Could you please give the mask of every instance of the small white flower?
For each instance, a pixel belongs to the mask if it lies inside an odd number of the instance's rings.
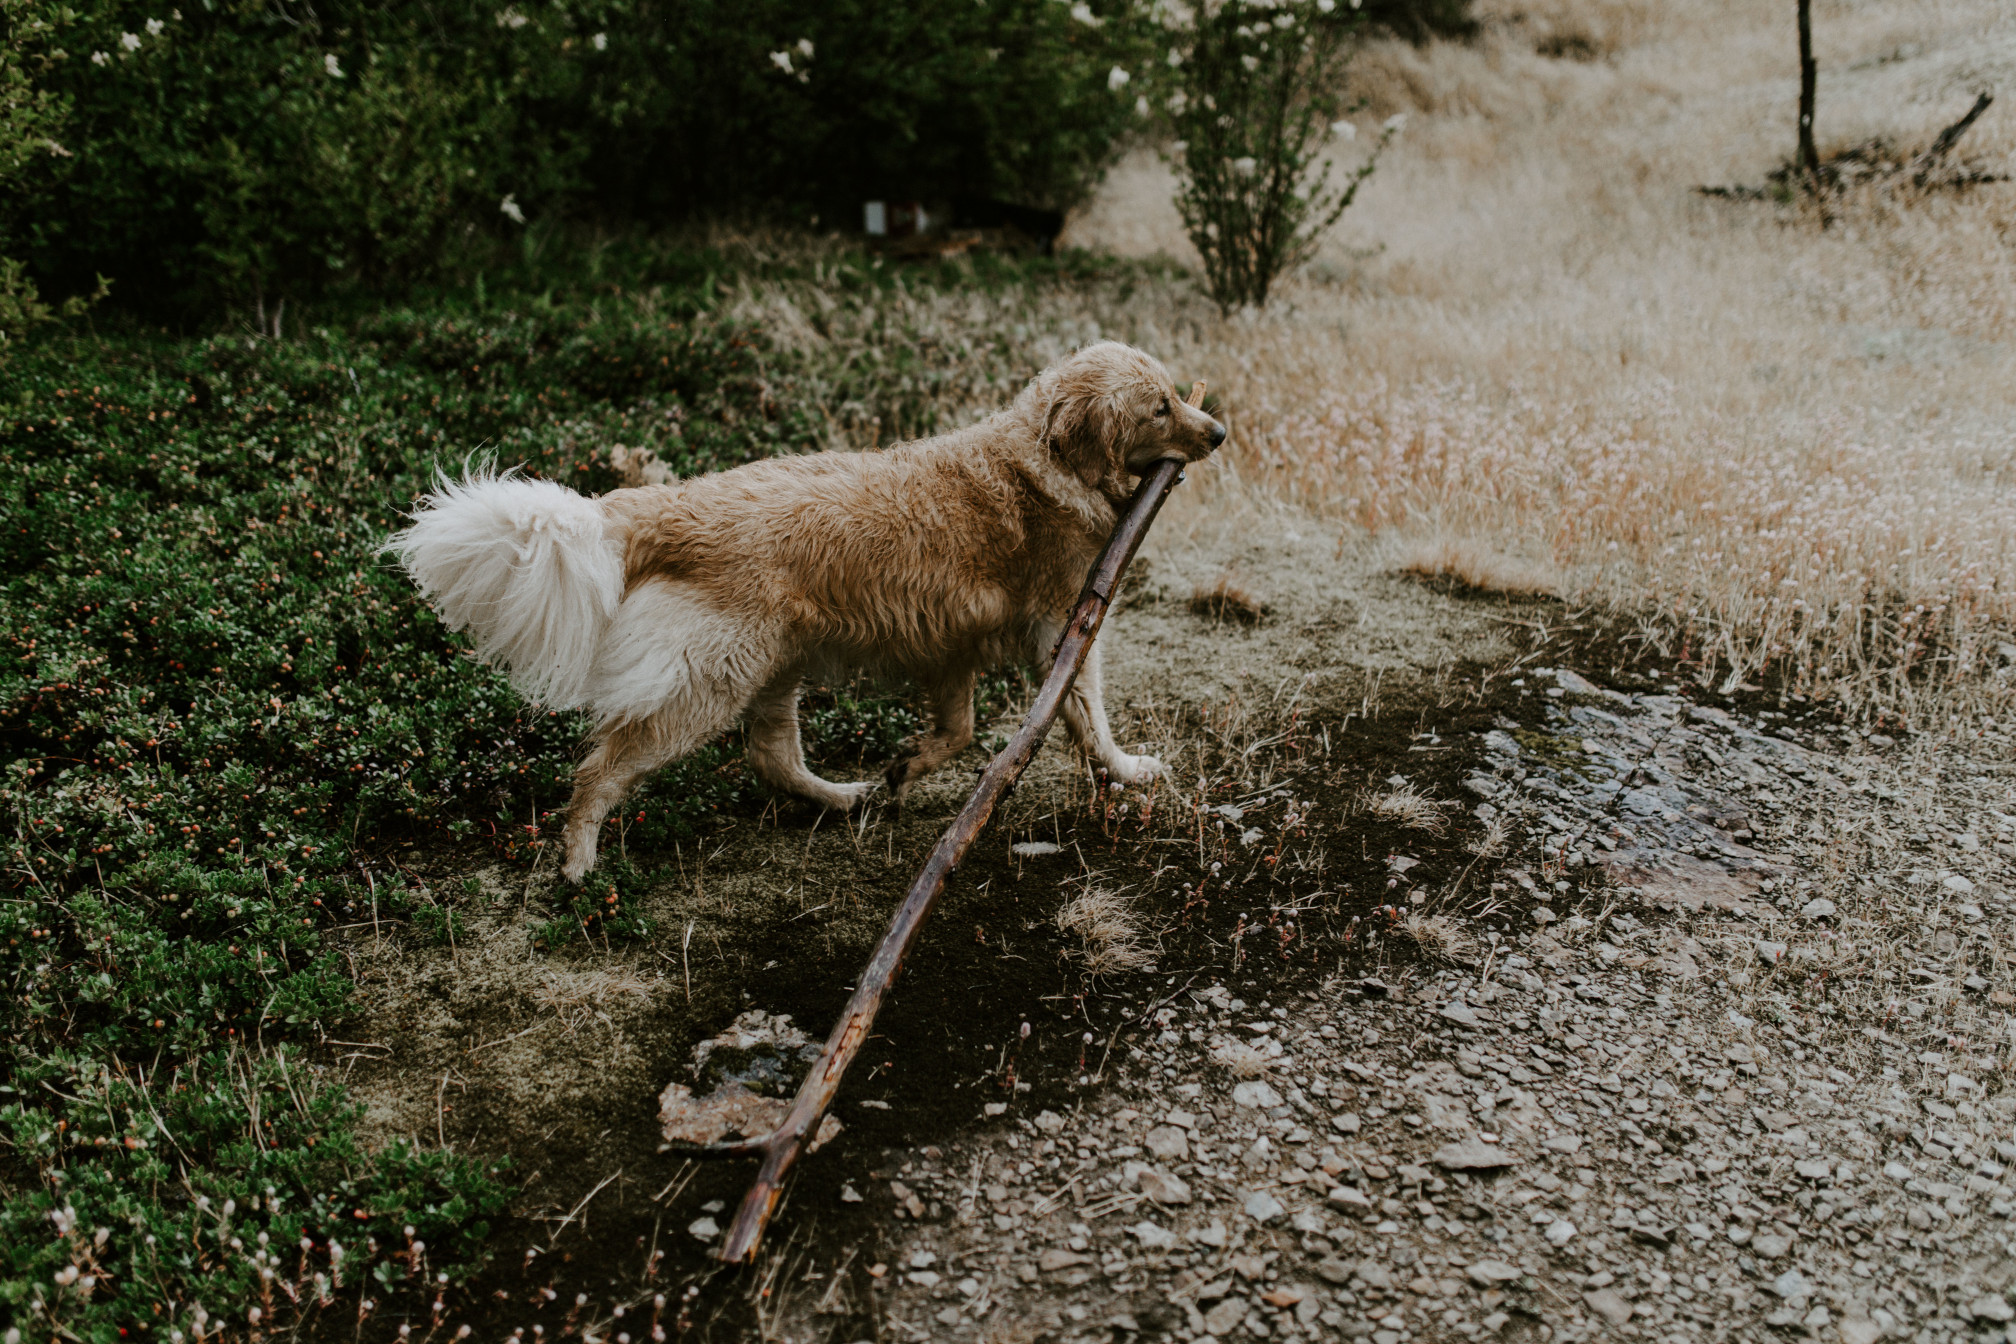
[[[102,66],[108,63],[109,59],[109,54],[101,50],[92,52],[90,59],[94,65]]]
[[[1397,113],[1386,120],[1383,125],[1386,132],[1396,134],[1403,129],[1407,121],[1407,113]]]
[[[521,224],[525,223],[525,217],[520,207],[515,200],[515,193],[505,195],[500,204],[500,212],[515,223]]]
[[[342,78],[344,73],[341,69],[338,56],[333,53],[325,54],[324,65],[327,75],[333,78]]]
[[[137,34],[130,32],[124,32],[120,39],[120,45],[127,51],[137,51],[142,43]]]
[[[808,60],[812,59],[815,53],[814,43],[808,38],[800,38],[795,45],[797,50]]]
[[[1150,115],[1151,109],[1148,99],[1144,96],[1138,96],[1135,103],[1135,111],[1137,116],[1145,118]]]
[[[1107,77],[1107,84],[1110,91],[1118,91],[1131,82],[1131,75],[1123,68],[1116,66],[1111,68]]]
[[[597,51],[606,50],[608,41],[606,32],[597,32],[590,40],[592,47]]]
[[[1343,119],[1332,123],[1330,129],[1333,134],[1347,141],[1355,140],[1357,129],[1354,123],[1347,119]]]
[[[150,36],[158,37],[163,32],[165,25],[160,19],[150,18],[145,23],[145,29]]]
[[[1081,2],[1073,5],[1069,12],[1071,17],[1078,22],[1094,27],[1101,26],[1103,22],[1091,9],[1089,4]]]
[[[1324,14],[1328,14],[1334,11],[1335,5],[1335,0],[1316,0],[1316,6],[1319,11]]]
[[[1258,57],[1249,54],[1240,56],[1242,66],[1249,72],[1257,71],[1259,63]]]
[[[1169,97],[1166,103],[1167,108],[1171,114],[1180,115],[1186,109],[1188,102],[1187,95],[1183,90],[1178,90]]]
[[[787,50],[781,50],[770,53],[767,59],[782,72],[788,74],[793,72],[791,53]]]
[[[1257,160],[1251,156],[1244,156],[1231,161],[1230,167],[1237,176],[1251,178],[1257,170]]]
[[[1179,68],[1183,61],[1183,56],[1180,50],[1172,47],[1168,52],[1167,63],[1171,68]]]

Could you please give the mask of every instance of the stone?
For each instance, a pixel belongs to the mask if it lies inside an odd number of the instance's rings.
[[[1550,1151],[1566,1155],[1573,1155],[1581,1149],[1583,1141],[1579,1135],[1569,1134],[1560,1134],[1543,1140],[1542,1147]]]
[[[1879,1323],[1865,1317],[1850,1317],[1841,1321],[1838,1328],[1841,1344],[1876,1344],[1883,1336],[1883,1328]]]
[[[1815,920],[1830,918],[1836,916],[1836,906],[1832,901],[1825,898],[1816,898],[1805,905],[1801,912],[1804,917]]]
[[[1793,1166],[1796,1174],[1805,1179],[1818,1181],[1826,1179],[1831,1173],[1831,1164],[1827,1159],[1810,1158],[1796,1161]]]
[[[1751,1249],[1760,1257],[1766,1259],[1780,1259],[1789,1252],[1792,1242],[1791,1238],[1775,1233],[1761,1233],[1754,1236],[1751,1241]]]
[[[1145,1138],[1145,1146],[1157,1160],[1167,1162],[1181,1162],[1189,1160],[1189,1148],[1186,1131],[1173,1125],[1163,1125],[1149,1130]]]
[[[1046,1272],[1052,1272],[1079,1265],[1092,1263],[1092,1257],[1060,1247],[1047,1249],[1042,1252],[1038,1261],[1039,1268]]]
[[[1545,1230],[1544,1237],[1550,1244],[1558,1248],[1563,1247],[1577,1235],[1577,1228],[1571,1221],[1556,1218]]]
[[[1235,1085],[1231,1097],[1237,1105],[1251,1109],[1270,1110],[1283,1104],[1283,1098],[1272,1086],[1262,1080],[1248,1080]]]
[[[1203,1316],[1206,1333],[1223,1338],[1231,1333],[1245,1318],[1249,1309],[1248,1303],[1241,1297],[1226,1297]]]
[[[1047,1135],[1054,1135],[1062,1131],[1066,1125],[1064,1118],[1045,1108],[1033,1119],[1037,1129]]]
[[[1178,1240],[1176,1234],[1149,1221],[1141,1221],[1127,1230],[1136,1237],[1144,1250],[1157,1251],[1165,1251],[1175,1247]]]
[[[1354,1135],[1360,1132],[1362,1125],[1361,1117],[1356,1112],[1344,1112],[1332,1117],[1331,1124],[1339,1132],[1346,1135]]]
[[[1139,1188],[1142,1194],[1155,1203],[1161,1205],[1188,1205],[1193,1199],[1191,1188],[1180,1178],[1159,1168],[1148,1168],[1139,1174]]]
[[[1330,1284],[1340,1286],[1347,1284],[1357,1270],[1356,1262],[1332,1256],[1318,1262],[1314,1268],[1316,1274]]]
[[[1347,1213],[1360,1214],[1371,1212],[1375,1206],[1371,1198],[1354,1186],[1339,1186],[1328,1191],[1327,1200],[1331,1205]]]
[[[1605,1288],[1584,1293],[1584,1300],[1590,1308],[1614,1326],[1622,1326],[1628,1322],[1632,1314],[1632,1304],[1613,1289]]]
[[[2002,1323],[2006,1323],[2016,1319],[2016,1310],[2002,1294],[1989,1293],[1982,1296],[1971,1304],[1968,1310],[1975,1319]]]
[[[1306,1295],[1302,1290],[1291,1286],[1285,1286],[1272,1289],[1262,1294],[1261,1301],[1278,1309],[1292,1308],[1300,1303]]]
[[[1229,1233],[1222,1220],[1214,1219],[1207,1225],[1192,1229],[1186,1233],[1186,1238],[1194,1243],[1215,1248],[1223,1248],[1229,1242]]]
[[[1460,1002],[1452,1002],[1439,1011],[1443,1019],[1473,1030],[1483,1026],[1482,1021],[1474,1010],[1467,1005]]]
[[[710,1241],[720,1235],[720,1229],[718,1223],[711,1217],[704,1216],[691,1223],[687,1229],[690,1235],[702,1241]]]
[[[1524,1276],[1524,1271],[1502,1260],[1486,1259],[1471,1264],[1466,1272],[1471,1282],[1483,1289],[1514,1281]]]
[[[1245,1214],[1256,1222],[1266,1225],[1279,1221],[1286,1216],[1287,1209],[1279,1200],[1269,1193],[1262,1191],[1254,1193],[1248,1197],[1243,1206]]]
[[[1780,1274],[1772,1283],[1772,1291],[1783,1300],[1802,1299],[1810,1297],[1812,1293],[1811,1286],[1795,1267]]]
[[[1494,1170],[1518,1165],[1522,1160],[1499,1145],[1486,1143],[1479,1139],[1469,1139],[1444,1145],[1436,1150],[1431,1159],[1435,1164],[1449,1170]]]
[[[1955,874],[1945,877],[1941,884],[1944,889],[1954,893],[1963,895],[1974,893],[1975,885],[1966,877]]]

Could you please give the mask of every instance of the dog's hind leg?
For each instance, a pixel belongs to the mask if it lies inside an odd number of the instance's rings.
[[[600,734],[592,750],[576,770],[564,833],[565,859],[562,872],[569,881],[578,882],[593,868],[597,857],[599,831],[608,814],[643,776],[703,745],[732,725],[738,705],[723,695],[696,705],[689,696],[649,717],[627,722]]]
[[[928,690],[933,703],[935,730],[917,741],[911,750],[890,766],[885,775],[887,784],[900,800],[912,784],[936,769],[972,742],[975,726],[974,694],[977,675],[972,668],[943,672],[929,684]]]
[[[795,673],[771,683],[750,704],[746,720],[749,737],[748,759],[756,774],[773,787],[843,811],[848,810],[875,787],[872,782],[835,784],[812,773],[804,759],[797,713],[800,678]]]
[[[1094,641],[1062,707],[1063,717],[1076,744],[1117,781],[1128,784],[1143,781],[1165,772],[1163,764],[1154,756],[1125,754],[1114,742],[1103,702],[1103,670],[1100,644]]]

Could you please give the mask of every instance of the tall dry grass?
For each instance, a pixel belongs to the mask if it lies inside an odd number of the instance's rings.
[[[1092,285],[903,293],[865,305],[801,287],[751,290],[744,303],[868,377],[894,344],[936,370],[918,405],[953,419],[998,403],[1034,365],[1099,335],[1135,340],[1214,383],[1234,424],[1234,446],[1213,474],[1231,494],[1258,492],[1410,545],[1504,558],[1499,570],[1548,575],[1563,594],[1640,615],[1704,683],[1730,687],[1780,676],[1802,695],[1838,698],[1864,718],[1925,723],[1949,711],[2007,705],[2016,611],[2016,185],[1957,193],[1864,186],[1827,208],[1707,199],[1698,184],[1760,184],[1793,145],[1797,45],[1788,10],[1734,0],[1552,0],[1485,6],[1486,37],[1474,46],[1375,47],[1358,64],[1368,120],[1406,110],[1410,126],[1326,249],[1268,311],[1221,323],[1190,286]],[[1963,155],[1996,172],[2016,169],[2016,9],[2000,0],[1923,0],[1880,7],[1821,2],[1816,11],[1822,153],[1880,138],[1903,150],[1923,146],[1985,86],[2009,91],[1962,143]],[[1189,258],[1164,165],[1145,149],[1119,166],[1066,241],[1123,254]],[[849,420],[836,382],[843,441],[887,440],[887,428]]]

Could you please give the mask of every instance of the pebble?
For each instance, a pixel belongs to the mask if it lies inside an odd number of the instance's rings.
[[[1176,1234],[1149,1221],[1142,1221],[1132,1226],[1129,1230],[1137,1239],[1145,1250],[1164,1251],[1174,1248],[1178,1241]]]
[[[1478,1139],[1470,1139],[1441,1146],[1434,1153],[1430,1161],[1448,1170],[1494,1170],[1519,1165],[1520,1159],[1500,1145],[1486,1143]]]
[[[1524,1276],[1524,1270],[1500,1260],[1487,1259],[1476,1262],[1468,1267],[1467,1274],[1471,1281],[1480,1287],[1487,1288],[1514,1281]]]
[[[1286,1216],[1286,1209],[1279,1199],[1263,1190],[1250,1195],[1244,1203],[1244,1212],[1250,1218],[1263,1225],[1272,1224]]]
[[[1283,1105],[1283,1098],[1272,1086],[1261,1080],[1248,1080],[1235,1085],[1231,1096],[1234,1102],[1244,1108],[1269,1110]]]

